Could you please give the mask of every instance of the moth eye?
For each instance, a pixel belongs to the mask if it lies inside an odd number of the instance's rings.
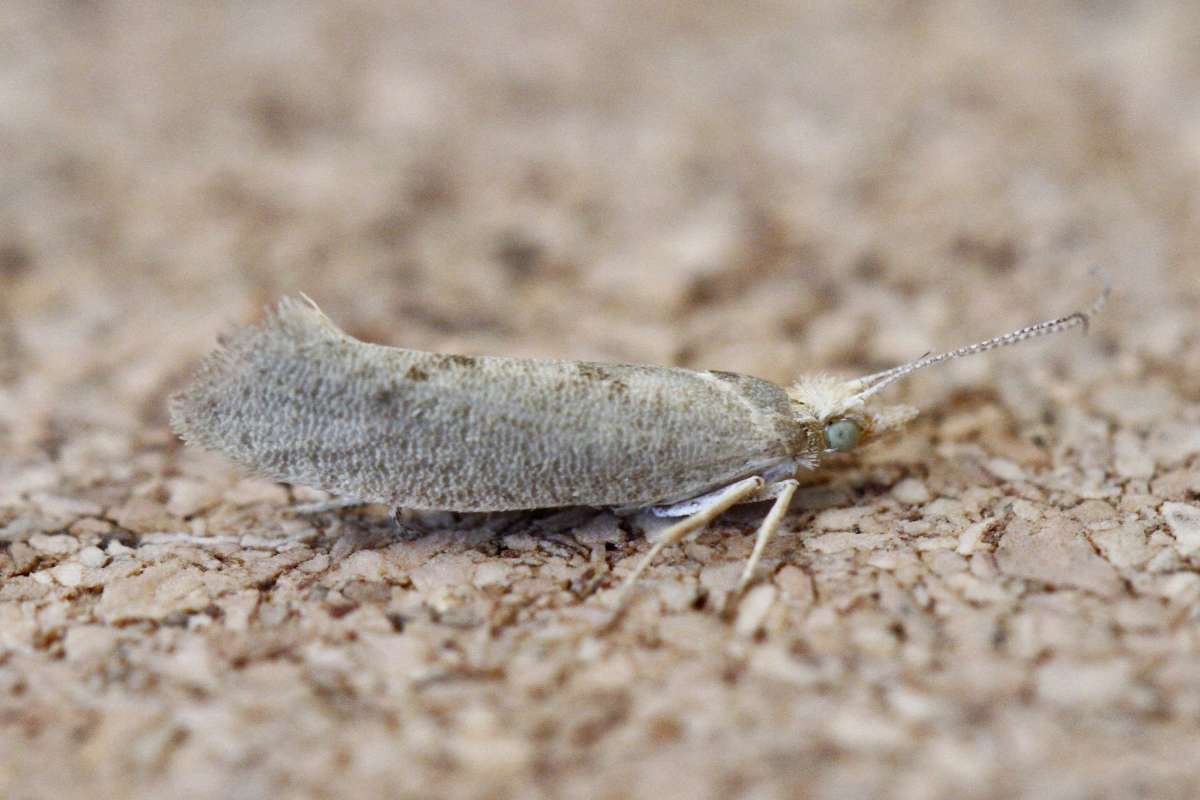
[[[828,445],[831,449],[844,452],[852,449],[858,444],[862,432],[860,426],[851,419],[838,419],[827,424],[825,428],[825,436]]]

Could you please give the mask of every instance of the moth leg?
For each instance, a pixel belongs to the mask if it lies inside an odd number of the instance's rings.
[[[708,503],[693,514],[670,526],[661,533],[658,540],[633,571],[625,578],[617,592],[614,602],[616,610],[622,608],[629,592],[633,585],[662,550],[669,545],[678,543],[690,534],[706,525],[721,514],[747,497],[755,495],[762,489],[764,482],[761,477],[751,477],[733,484],[712,496]]]
[[[725,490],[721,489],[702,496],[666,506],[659,506],[646,509],[647,513],[659,518],[674,518],[690,516],[706,506],[710,502]],[[757,503],[775,499],[781,495],[786,488],[787,480],[781,480],[768,483],[758,494],[742,498],[737,504]],[[619,509],[617,513],[627,513],[633,509]]]
[[[782,481],[772,485],[768,490],[778,488],[775,501],[760,525],[756,535],[755,545],[734,591],[735,596],[740,595],[752,579],[762,555],[788,509],[799,484],[795,479]]]
[[[359,500],[354,498],[342,497],[329,500],[296,505],[292,507],[292,511],[297,514],[308,515],[320,514],[345,508],[367,505],[368,501]]]

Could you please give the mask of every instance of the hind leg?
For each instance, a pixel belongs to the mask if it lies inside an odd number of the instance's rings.
[[[366,505],[369,502],[347,497],[337,497],[329,500],[299,504],[292,507],[293,513],[304,515],[315,515],[343,509]]]

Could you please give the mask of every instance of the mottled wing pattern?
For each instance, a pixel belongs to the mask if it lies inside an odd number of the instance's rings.
[[[804,453],[810,447],[804,429],[792,419],[785,391],[774,384],[746,376],[647,366],[444,355],[367,344],[341,332],[316,307],[286,299],[263,323],[236,331],[204,362],[191,385],[171,401],[172,424],[187,441],[222,453],[257,475],[409,508],[484,511],[576,505],[633,506],[682,499]]]

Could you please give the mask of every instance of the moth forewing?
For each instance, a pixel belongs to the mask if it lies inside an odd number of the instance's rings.
[[[186,440],[221,452],[252,473],[363,499],[410,508],[472,512],[572,506],[644,507],[691,498],[808,453],[808,429],[793,417],[791,400],[780,386],[749,376],[651,366],[444,355],[364,343],[340,331],[314,307],[286,300],[264,323],[238,330],[202,365],[194,382],[172,402],[172,425]]]

